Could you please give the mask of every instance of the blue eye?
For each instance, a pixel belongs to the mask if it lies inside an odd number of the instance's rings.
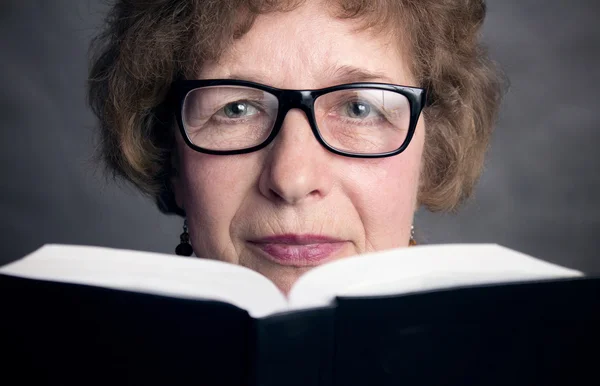
[[[226,117],[234,119],[256,114],[258,111],[255,107],[250,104],[246,102],[236,101],[237,102],[230,103],[225,106],[222,111]]]
[[[350,118],[365,118],[369,116],[371,112],[371,106],[367,103],[359,101],[354,101],[356,102],[351,102],[346,105],[346,112]]]

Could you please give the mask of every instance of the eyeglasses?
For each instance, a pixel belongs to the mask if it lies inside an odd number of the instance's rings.
[[[413,136],[419,116],[426,103],[426,91],[420,88],[378,83],[352,83],[316,90],[285,90],[242,80],[183,80],[173,83],[172,96],[181,133],[188,146],[199,152],[218,155],[242,154],[259,150],[271,143],[280,130],[286,115],[290,109],[300,109],[306,114],[312,131],[318,142],[330,151],[338,155],[361,158],[376,158],[393,156],[405,150]]]

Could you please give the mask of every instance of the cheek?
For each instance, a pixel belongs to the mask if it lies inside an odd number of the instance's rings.
[[[388,222],[390,218],[395,219],[400,214],[413,212],[415,208],[417,189],[418,191],[419,163],[414,160],[406,159],[400,155],[395,157],[378,161],[368,161],[364,164],[353,168],[353,177],[349,184],[349,194],[364,217],[379,219],[383,222]]]
[[[417,204],[417,200],[423,143],[423,135],[415,136],[409,147],[401,154],[393,157],[373,160],[362,160],[358,162],[352,162],[346,176],[346,193],[352,202],[361,220],[364,230],[366,249],[378,250],[391,248],[406,245]]]
[[[183,153],[181,160],[181,180],[183,204],[190,224],[191,231],[199,238],[204,239],[202,245],[213,243],[222,243],[229,235],[229,229],[233,218],[247,196],[250,189],[256,185],[257,173],[260,168],[252,154],[232,157],[215,156],[195,152],[190,150],[182,149]],[[192,228],[198,228],[197,232]]]

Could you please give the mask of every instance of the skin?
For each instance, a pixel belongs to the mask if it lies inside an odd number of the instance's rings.
[[[312,134],[307,118],[301,110],[291,110],[287,115],[278,137],[266,148],[250,154],[221,156],[203,154],[191,150],[178,135],[179,171],[173,182],[177,202],[186,211],[191,240],[196,256],[220,260],[248,267],[264,275],[286,294],[297,278],[312,267],[298,266],[284,266],[268,260],[249,240],[280,234],[324,235],[343,240],[343,246],[329,261],[367,252],[407,246],[417,200],[425,130],[422,117],[409,147],[397,156],[378,159],[356,159],[334,155],[321,146]],[[316,89],[344,83],[370,81],[417,86],[406,65],[407,54],[387,35],[355,30],[356,21],[337,19],[318,3],[308,2],[291,12],[260,15],[248,33],[234,43],[218,62],[206,64],[198,73],[198,79],[232,78],[253,81],[280,88],[301,89]],[[366,77],[364,72],[373,73],[374,77]]]

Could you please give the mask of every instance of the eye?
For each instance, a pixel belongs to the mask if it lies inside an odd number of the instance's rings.
[[[241,101],[237,101],[228,104],[223,107],[222,112],[227,118],[233,119],[248,116],[254,115],[258,113],[258,110],[248,102]]]
[[[369,116],[371,112],[371,106],[367,103],[363,101],[355,101],[349,102],[346,106],[346,112],[349,117],[354,118],[365,118]]]

